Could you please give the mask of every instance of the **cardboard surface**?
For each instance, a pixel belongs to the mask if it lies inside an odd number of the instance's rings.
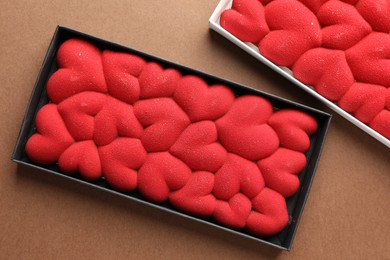
[[[84,3],[77,1],[28,1],[10,2],[1,0],[0,29],[1,70],[0,105],[1,144],[0,157],[0,254],[7,259],[75,258],[147,258],[184,259],[214,258],[235,259],[288,258],[327,259],[331,258],[378,259],[390,258],[390,206],[390,153],[389,149],[338,115],[334,116],[317,172],[291,252],[284,252],[201,225],[118,197],[88,188],[12,163],[10,159],[32,89],[52,35],[57,24],[65,25],[175,62],[312,106],[331,113],[327,108],[257,61],[220,36],[208,30],[208,19],[219,1],[97,1]]]

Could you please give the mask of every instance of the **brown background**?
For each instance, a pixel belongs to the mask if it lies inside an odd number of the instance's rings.
[[[91,259],[149,258],[184,259],[218,258],[223,259],[296,258],[315,259],[390,259],[390,150],[339,116],[335,115],[327,139],[314,183],[291,252],[284,252],[195,223],[139,205],[135,203],[23,167],[17,167],[10,159],[27,103],[55,27],[60,24],[158,56],[200,70],[241,83],[327,111],[332,112],[305,93],[264,66],[224,39],[208,29],[208,19],[217,5],[218,0],[133,1],[129,0],[103,1],[16,1],[0,0],[0,123],[1,129],[0,170],[0,259],[82,258]]]

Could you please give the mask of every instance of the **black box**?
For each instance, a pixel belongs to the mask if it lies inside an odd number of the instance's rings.
[[[331,119],[331,115],[323,112],[285,99],[265,93],[255,89],[235,83],[192,69],[137,51],[133,49],[126,47],[88,35],[65,27],[58,26],[54,34],[33,90],[22,125],[12,157],[14,162],[44,171],[77,182],[136,201],[140,203],[190,219],[257,241],[285,250],[290,250],[305,203],[308,196],[318,163],[326,135]],[[33,163],[27,156],[25,150],[25,146],[28,139],[36,130],[34,121],[37,113],[41,107],[49,102],[46,92],[46,84],[51,75],[57,70],[56,57],[57,50],[62,43],[71,38],[78,38],[86,40],[101,49],[106,49],[134,54],[143,58],[147,61],[154,61],[165,67],[175,68],[184,75],[192,74],[201,77],[209,84],[222,84],[232,89],[236,95],[251,94],[257,95],[265,98],[271,102],[274,107],[279,108],[291,108],[300,110],[311,115],[317,120],[318,126],[318,130],[315,134],[311,136],[311,144],[310,148],[306,154],[307,160],[307,164],[304,170],[299,176],[301,184],[300,188],[296,194],[287,200],[287,207],[290,220],[288,226],[278,234],[271,237],[261,238],[256,237],[249,234],[244,231],[233,230],[222,226],[210,219],[201,219],[176,211],[169,203],[159,204],[154,204],[143,199],[139,192],[123,193],[113,190],[101,179],[94,182],[87,182],[76,176],[70,176],[62,174],[56,165],[40,166]]]

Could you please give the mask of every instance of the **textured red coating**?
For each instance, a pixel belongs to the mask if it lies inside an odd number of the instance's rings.
[[[227,201],[221,200],[217,200],[215,210],[213,216],[217,222],[231,228],[244,228],[252,208],[252,203],[250,199],[246,196],[240,193],[237,193]]]
[[[329,1],[330,0],[299,0],[299,2],[300,2],[306,6],[308,8],[315,14],[317,13],[321,6],[325,3]]]
[[[390,33],[390,2],[387,0],[359,0],[356,5],[356,7],[359,12],[371,25],[373,29],[377,31],[386,33]]]
[[[370,123],[370,127],[382,134],[387,138],[390,139],[390,110],[383,109],[380,113],[379,112],[376,116]]]

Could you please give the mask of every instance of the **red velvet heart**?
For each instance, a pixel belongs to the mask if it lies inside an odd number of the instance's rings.
[[[273,129],[266,123],[273,112],[272,106],[270,102],[260,97],[251,95],[237,97],[232,106],[226,115],[216,121],[220,141],[227,150],[249,160],[258,160],[266,157],[273,153],[279,146],[279,140],[277,135]]]
[[[247,219],[250,213],[252,208],[252,204],[249,198],[240,193],[236,193],[228,202],[221,200],[217,200],[214,215],[214,219],[219,223],[225,226],[232,228],[241,228],[245,227]]]
[[[76,39],[71,39],[64,42],[60,47],[57,54],[57,61],[59,68],[50,78],[46,87],[48,96],[53,103],[58,103],[74,94],[86,91],[94,91],[104,93],[108,92],[103,71],[101,55],[101,51],[91,44],[82,40]]]
[[[321,6],[317,14],[317,18],[322,26],[322,47],[334,49],[345,50],[353,46],[371,32],[373,32],[369,24],[363,19],[354,6],[337,0],[331,0]]]
[[[332,101],[337,101],[344,95],[355,81],[352,73],[346,60],[345,53],[339,50],[333,50],[322,48],[317,48],[308,51],[299,58],[292,68],[294,77],[302,82],[302,83],[313,86],[317,92],[326,98]]]
[[[286,148],[294,150],[300,152],[306,152],[310,146],[310,142],[309,135],[314,134],[317,130],[318,125],[315,119],[309,115],[303,112],[297,110],[289,109],[283,109],[285,110],[280,110],[273,114],[268,121],[268,124],[275,130],[278,135],[280,141],[280,145]]]
[[[216,172],[224,163],[227,157],[227,153],[223,146],[217,142],[218,136],[217,130],[213,121],[202,121],[200,122],[191,124],[185,129],[171,148],[170,151],[173,155],[185,162],[191,169],[196,171],[200,170],[203,171]]]
[[[74,141],[72,137],[69,133],[57,109],[57,105],[53,104],[47,104],[38,111],[35,121],[37,132],[29,138],[26,144],[26,152],[29,158],[36,163],[41,164],[49,164],[56,163],[60,156]]]
[[[137,174],[136,170],[140,168],[145,161],[147,154],[139,139],[119,137],[109,144],[98,148],[99,154],[101,160],[103,176],[108,183],[115,189],[119,191],[126,192],[134,190],[137,186]]]
[[[297,176],[302,172],[306,165],[306,156],[302,153],[283,148],[279,148],[276,152],[269,157],[262,160],[258,161],[258,165],[263,175],[265,182],[266,186],[278,192],[282,195],[287,198],[292,196],[298,191],[300,184],[299,180]]]
[[[138,188],[141,194],[150,201],[157,203],[161,203],[168,199],[170,192],[180,189],[187,183],[192,173],[190,168],[184,163],[167,152],[161,153],[149,153],[145,162],[139,170],[138,173]]]
[[[299,2],[303,3],[306,7],[310,9],[315,15],[323,4],[329,1],[330,0],[299,0]]]
[[[390,2],[387,0],[359,0],[357,4],[356,3],[356,8],[366,21],[368,21],[374,30],[379,32],[390,33]]]
[[[220,25],[232,34],[239,39],[244,42],[258,42],[270,31],[264,17],[264,8],[262,4],[257,0],[234,0],[232,4],[232,8],[224,11],[221,15],[220,20]]]
[[[225,114],[230,107],[234,99],[234,94],[229,88],[219,85],[208,87],[207,83],[197,76],[185,76],[179,80],[173,97],[177,103],[187,114],[192,122],[195,122],[203,120],[216,120]]]
[[[97,180],[98,178],[102,177],[101,164],[97,148],[93,141],[89,140],[89,141],[76,142],[66,149],[61,155],[58,161],[59,167],[63,173],[71,175],[78,173],[85,179],[91,181]]]
[[[132,104],[139,99],[140,95],[140,87],[139,82],[137,77],[140,75],[143,68],[146,63],[143,59],[135,55],[124,53],[115,52],[107,50],[103,51],[103,65],[105,78],[107,83],[108,93],[112,96],[120,100],[129,104]]]
[[[183,131],[190,123],[190,121],[188,117],[176,103],[170,98],[156,98],[154,99],[141,100],[135,103],[134,108],[134,113],[136,117],[145,129],[141,136],[141,140],[145,148],[149,152],[167,151],[172,146]]]
[[[390,139],[390,111],[386,109],[384,109],[370,122],[369,126],[387,138]]]
[[[229,153],[226,160],[225,164],[215,173],[215,183],[213,193],[217,198],[223,200],[227,200],[231,199],[234,195],[240,192],[250,198],[255,197],[264,187],[264,181],[263,177],[256,164],[252,162],[234,154]]]
[[[182,211],[195,216],[206,217],[212,216],[214,212],[216,205],[216,201],[215,197],[211,194],[214,184],[214,175],[209,172],[199,171],[192,174],[189,180],[184,187],[179,190],[172,193],[169,198],[170,203],[176,208]]]

